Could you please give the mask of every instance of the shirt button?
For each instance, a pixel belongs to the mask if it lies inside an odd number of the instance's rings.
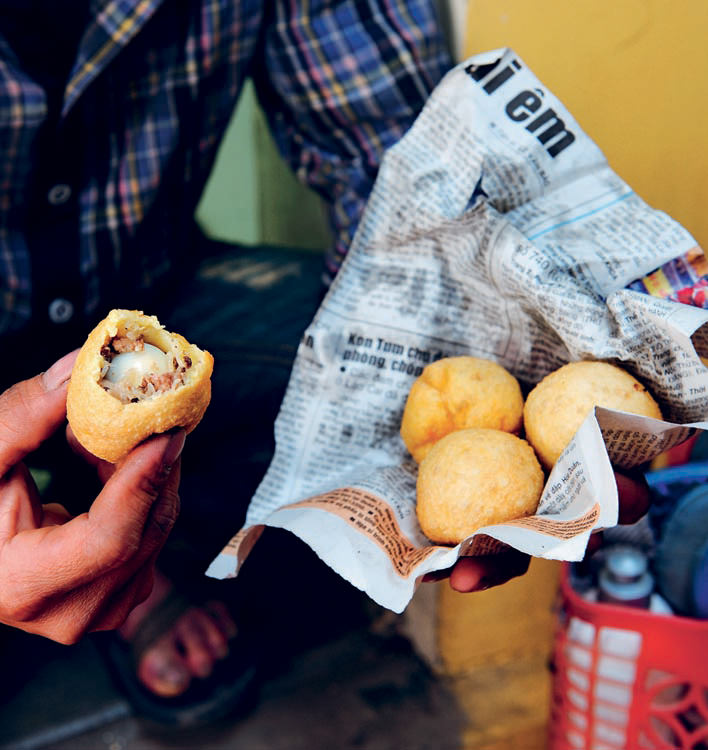
[[[50,204],[56,206],[64,204],[69,200],[72,194],[72,191],[69,185],[61,183],[53,186],[47,193],[47,199]]]
[[[73,304],[68,300],[61,298],[57,298],[50,303],[48,310],[49,317],[52,322],[58,324],[65,323],[69,321],[73,315],[74,311]]]

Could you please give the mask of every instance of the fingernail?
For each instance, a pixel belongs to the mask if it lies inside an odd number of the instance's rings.
[[[164,467],[171,467],[179,457],[183,449],[185,443],[186,433],[183,428],[180,428],[170,434],[170,438],[163,454],[162,462]]]
[[[189,675],[187,671],[175,665],[167,665],[157,671],[157,676],[165,682],[176,687],[180,687],[186,684],[189,680]]]
[[[64,356],[57,361],[46,371],[42,375],[42,380],[46,390],[54,390],[60,387],[70,379],[73,366],[76,356],[76,350]]]

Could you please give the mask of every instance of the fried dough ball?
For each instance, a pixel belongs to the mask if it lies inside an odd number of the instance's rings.
[[[537,507],[544,484],[544,474],[532,449],[526,441],[512,434],[494,429],[474,428],[450,433],[435,444],[420,464],[417,483],[417,501],[416,512],[423,533],[432,541],[442,544],[457,544],[469,536],[480,527],[500,523],[533,514]]]
[[[514,433],[519,431],[522,423],[523,399],[519,383],[504,367],[490,360],[468,356],[460,356],[441,359],[426,366],[411,388],[404,410],[400,432],[402,439],[415,460],[419,463],[435,443],[449,433],[458,430],[476,427],[496,429]]]
[[[209,352],[201,350],[178,334],[167,332],[155,317],[133,310],[113,310],[91,332],[80,351],[73,368],[67,396],[67,415],[72,431],[83,447],[99,458],[115,463],[140,442],[151,435],[182,425],[189,433],[199,423],[210,401],[213,358]]]
[[[567,364],[546,376],[528,395],[524,409],[524,423],[526,438],[536,451],[542,464],[550,470],[590,411],[597,406],[659,419],[663,418],[656,402],[641,383],[620,367],[601,361],[582,361]]]

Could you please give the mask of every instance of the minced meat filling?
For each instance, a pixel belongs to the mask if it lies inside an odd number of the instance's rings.
[[[124,403],[134,403],[177,388],[184,384],[184,374],[193,364],[188,356],[164,352],[151,344],[146,344],[143,336],[128,332],[112,339],[102,347],[101,352],[104,362],[99,383],[105,390]]]
[[[144,337],[140,335],[132,339],[130,336],[118,336],[113,338],[108,346],[109,352],[118,353],[123,353],[131,351],[144,351]]]
[[[184,381],[180,373],[165,373],[163,374],[150,374],[143,378],[139,387],[142,392],[146,393],[149,387],[153,388],[155,392],[161,393],[172,389],[175,384],[175,380],[179,380],[179,385]]]

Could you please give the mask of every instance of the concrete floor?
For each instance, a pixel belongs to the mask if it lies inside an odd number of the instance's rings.
[[[449,692],[413,653],[408,642],[389,628],[376,634],[371,627],[358,627],[327,642],[309,646],[281,661],[264,681],[255,704],[244,713],[201,730],[167,730],[133,716],[130,705],[113,686],[90,639],[72,648],[60,647],[38,638],[9,633],[4,652],[4,666],[16,670],[0,709],[0,748],[7,750],[135,750],[244,748],[248,750],[340,750],[453,750],[460,746],[462,716]]]

